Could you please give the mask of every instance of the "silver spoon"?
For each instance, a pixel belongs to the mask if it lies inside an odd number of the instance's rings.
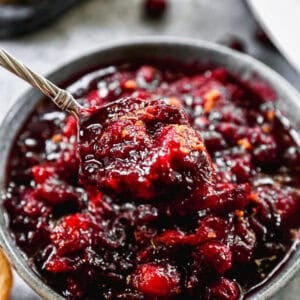
[[[81,113],[84,109],[74,98],[69,92],[65,90],[60,88],[42,76],[33,71],[21,62],[15,58],[3,49],[0,49],[0,66],[19,77],[28,83],[32,86],[35,87],[48,97],[56,104],[58,108],[71,114],[79,121]]]

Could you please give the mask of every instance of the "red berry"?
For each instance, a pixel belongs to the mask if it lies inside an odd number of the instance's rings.
[[[184,233],[177,230],[167,230],[164,232],[156,237],[156,241],[160,243],[172,246],[173,245],[179,244],[184,242],[184,237],[185,237]]]
[[[230,48],[237,51],[242,52],[246,52],[246,47],[244,43],[239,37],[233,36],[227,36],[225,37],[219,41],[220,44]]]
[[[64,136],[68,137],[66,138],[71,138],[72,136],[76,136],[77,134],[77,122],[75,118],[71,116],[69,116],[68,118],[67,116],[65,127],[64,125],[63,132]]]
[[[168,4],[167,0],[145,0],[145,9],[147,14],[151,16],[159,16],[163,14],[167,8]]]
[[[53,177],[57,174],[55,174],[55,169],[54,167],[50,165],[45,164],[43,165],[38,165],[33,167],[32,170],[33,176],[35,180],[35,182],[40,184],[43,183],[51,177]]]
[[[255,36],[257,40],[266,46],[271,48],[275,49],[275,47],[273,43],[270,39],[266,32],[260,28],[255,32]]]
[[[44,264],[43,267],[45,269],[49,272],[56,273],[68,272],[73,271],[73,261],[65,257],[55,256],[51,257],[51,255]]]
[[[148,296],[157,297],[170,297],[180,292],[180,277],[178,272],[175,267],[170,265],[162,266],[152,264],[139,265],[132,278],[132,283],[135,288],[141,292]]]
[[[240,292],[236,284],[232,281],[228,279],[222,277],[216,282],[207,287],[206,290],[204,299],[207,300],[235,300],[239,299]]]
[[[100,230],[99,226],[92,221],[88,215],[78,214],[80,213],[65,217],[59,224],[55,226],[51,233],[51,239],[57,250],[57,254],[64,255],[78,251],[84,248],[93,243],[93,235],[96,235]]]
[[[196,257],[199,256],[200,260],[206,267],[210,269],[210,268],[213,269],[220,274],[224,274],[227,271],[232,267],[232,254],[230,249],[226,245],[219,242],[208,242],[198,247],[196,254],[195,252]]]
[[[41,184],[38,184],[34,192],[35,197],[40,200],[52,205],[57,205],[63,203],[69,202],[73,202],[77,203],[79,201],[79,197],[71,186],[67,185],[65,182],[57,180],[48,180]]]
[[[239,219],[235,225],[235,235],[233,243],[231,247],[231,248],[233,255],[233,259],[234,263],[243,264],[250,262],[253,256],[255,250],[256,244],[256,237],[255,233],[250,227],[247,220],[245,219]]]

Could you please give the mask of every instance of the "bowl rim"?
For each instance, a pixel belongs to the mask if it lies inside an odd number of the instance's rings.
[[[267,80],[273,87],[276,83],[276,89],[280,90],[287,94],[291,103],[300,109],[300,104],[298,91],[285,79],[272,69],[256,59],[247,55],[214,43],[191,38],[170,36],[151,36],[147,37],[138,37],[127,40],[123,39],[103,44],[96,50],[87,53],[71,60],[57,68],[45,77],[59,84],[60,80],[54,79],[60,74],[75,64],[96,56],[100,56],[107,51],[115,51],[123,48],[152,46],[159,47],[165,47],[169,46],[176,47],[188,47],[196,51],[202,49],[221,56],[225,59],[228,58],[235,60],[236,64],[250,68],[252,72],[259,75],[263,80]],[[0,226],[0,248],[2,248],[16,271],[32,289],[45,299],[54,300],[61,300],[65,299],[45,284],[37,274],[20,260],[20,257],[24,258],[25,256],[19,248],[13,243],[8,240],[12,238],[6,226]],[[267,299],[271,297],[291,279],[300,268],[300,249],[297,244],[292,264],[283,267],[276,279],[269,282],[260,290],[250,295],[247,299]],[[38,93],[31,88],[18,97],[18,98],[3,119],[0,125],[0,140],[4,140],[6,135],[5,130],[11,123],[22,106],[32,97],[38,97]],[[0,145],[0,156],[4,150],[3,145]],[[3,220],[1,223],[6,224],[8,220]],[[0,218],[6,219],[1,213]],[[21,121],[17,127],[20,128]],[[3,183],[0,187],[2,189]]]

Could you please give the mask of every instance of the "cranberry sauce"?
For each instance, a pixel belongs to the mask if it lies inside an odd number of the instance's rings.
[[[171,98],[165,99],[142,99],[127,97],[102,108],[90,110],[80,127],[79,146],[81,161],[81,168],[80,177],[83,185],[93,185],[112,196],[160,203],[163,200],[172,204],[176,197],[181,200],[191,196],[195,189],[207,189],[212,179],[213,168],[211,160],[200,135],[189,123],[189,118],[180,101]]]
[[[83,122],[80,132],[80,164],[77,141],[77,124],[73,118],[55,110],[51,104],[45,103],[36,108],[16,138],[8,165],[7,188],[4,204],[9,216],[10,228],[17,243],[27,255],[33,267],[51,287],[68,299],[238,299],[244,297],[250,289],[264,281],[295,244],[300,221],[299,178],[300,147],[295,138],[295,131],[275,107],[276,94],[260,81],[245,82],[223,69],[209,69],[202,71],[167,66],[133,65],[106,68],[88,75],[69,88],[86,107],[100,106],[121,98],[119,105],[106,110],[106,117],[98,115]]]

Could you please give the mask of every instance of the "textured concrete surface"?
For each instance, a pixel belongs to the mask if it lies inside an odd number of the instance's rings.
[[[43,74],[47,74],[58,66],[87,52],[94,50],[107,41],[128,38],[136,36],[159,35],[168,35],[185,36],[212,41],[216,41],[228,34],[234,34],[246,41],[249,54],[254,56],[269,65],[280,73],[300,90],[300,77],[280,54],[261,45],[255,39],[254,34],[256,23],[243,0],[225,0],[221,1],[201,0],[170,0],[171,6],[165,17],[159,21],[151,21],[144,18],[141,10],[142,0],[84,0],[83,4],[71,11],[56,23],[32,35],[16,39],[0,41],[0,46],[5,48],[31,66],[37,71]],[[0,70],[0,120],[21,93],[28,88],[26,84],[16,79],[5,71]],[[40,299],[15,275],[15,284],[11,300],[33,300]],[[273,299],[295,300],[300,299],[300,274]]]

